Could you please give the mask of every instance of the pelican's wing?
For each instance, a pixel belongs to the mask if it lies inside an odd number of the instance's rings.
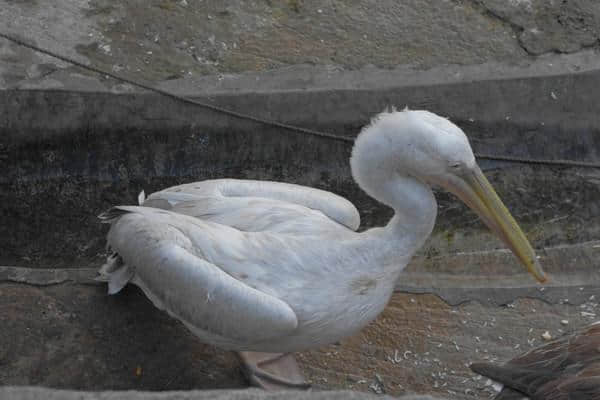
[[[207,215],[219,214],[221,218],[218,222],[234,226],[241,221],[237,216],[227,217],[227,213],[246,207],[254,207],[255,212],[258,208],[267,209],[274,209],[282,213],[287,212],[292,216],[302,212],[300,207],[318,211],[332,220],[353,230],[359,229],[360,221],[360,216],[353,204],[346,199],[330,192],[299,185],[278,182],[226,179],[217,179],[198,182],[176,186],[151,194],[142,205],[167,209],[175,208],[179,203],[186,202],[190,208],[190,202],[204,201],[204,205]],[[257,206],[257,199],[263,199],[263,203]],[[197,205],[194,212],[199,213]],[[215,208],[218,202],[220,207]]]
[[[290,306],[278,298],[248,286],[202,256],[203,247],[214,249],[219,246],[219,251],[227,252],[228,242],[218,243],[225,235],[236,241],[234,229],[198,220],[187,216],[149,207],[115,207],[100,217],[112,224],[108,237],[109,246],[117,255],[100,271],[110,283],[114,278],[112,292],[117,291],[130,279],[140,287],[158,308],[164,309],[194,330],[208,333],[212,337],[219,337],[222,345],[250,343],[285,335],[297,327],[297,318]],[[228,259],[226,254],[219,258],[226,263]],[[225,229],[232,232],[217,232]],[[236,262],[230,257],[228,262]]]

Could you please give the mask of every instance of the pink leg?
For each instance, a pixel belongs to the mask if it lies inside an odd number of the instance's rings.
[[[239,352],[238,354],[244,365],[244,371],[249,380],[252,385],[257,386],[265,390],[270,391],[291,389],[300,390],[306,390],[310,389],[310,385],[306,382],[302,373],[294,357],[291,353],[272,353],[250,352]]]

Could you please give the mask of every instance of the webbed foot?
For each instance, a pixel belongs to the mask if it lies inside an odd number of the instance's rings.
[[[268,391],[285,390],[310,390],[310,385],[305,380],[299,366],[291,353],[273,353],[251,352],[238,352],[239,355],[244,365],[244,371],[251,384]]]

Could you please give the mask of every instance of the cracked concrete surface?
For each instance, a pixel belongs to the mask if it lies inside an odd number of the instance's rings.
[[[517,32],[518,38],[524,50],[533,55],[538,55],[550,52],[572,53],[589,47],[597,47],[600,43],[600,2],[593,0],[571,0],[567,1],[551,0],[476,0],[489,14],[514,27]]]
[[[229,4],[214,0],[195,2],[164,0],[116,2],[105,0],[57,0],[49,4],[36,1],[0,0],[0,24],[2,30],[28,39],[41,46],[118,73],[155,82],[196,76],[271,70],[300,64],[329,65],[344,69],[359,69],[370,65],[385,69],[407,64],[419,69],[448,64],[468,65],[494,61],[519,63],[528,62],[528,56],[552,52],[572,52],[599,44],[600,6],[595,0],[581,0],[566,2],[539,0],[470,0],[340,1],[294,0],[280,1],[258,0]],[[10,86],[51,74],[54,70],[65,68],[64,64],[0,40],[0,86]]]

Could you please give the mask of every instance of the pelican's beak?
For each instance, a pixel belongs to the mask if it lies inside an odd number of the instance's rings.
[[[526,269],[540,282],[545,282],[547,278],[537,259],[536,255],[529,242],[515,220],[500,199],[491,185],[478,166],[476,165],[457,175],[453,175],[444,185],[448,190],[456,195],[472,209],[476,212],[491,230],[497,234],[519,259]]]

